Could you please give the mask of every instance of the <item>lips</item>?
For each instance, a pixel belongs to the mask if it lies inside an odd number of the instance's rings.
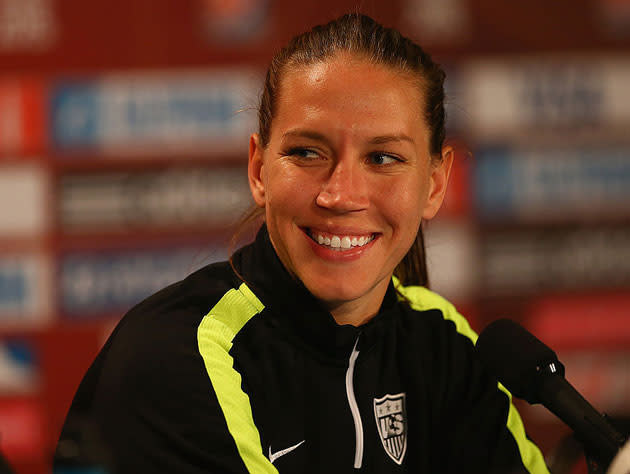
[[[323,247],[334,250],[343,251],[365,246],[376,238],[376,234],[372,233],[362,234],[335,234],[314,229],[307,229],[307,235],[314,241]]]

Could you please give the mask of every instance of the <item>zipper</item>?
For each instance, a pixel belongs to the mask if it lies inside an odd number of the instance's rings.
[[[357,469],[361,468],[363,455],[364,443],[362,422],[359,410],[354,393],[353,382],[353,376],[356,360],[359,354],[357,347],[359,339],[359,335],[355,342],[350,358],[345,380],[347,396],[355,427],[355,453],[354,468]]]

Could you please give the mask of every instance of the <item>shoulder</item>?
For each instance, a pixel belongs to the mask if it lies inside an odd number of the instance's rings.
[[[198,324],[201,320],[218,301],[238,283],[227,262],[219,262],[207,266],[193,273],[184,279],[168,286],[148,297],[129,310],[120,322],[118,330],[128,330],[132,327],[140,326],[147,330],[167,330],[171,326],[180,324],[184,321]]]
[[[200,395],[210,388],[202,342],[202,330],[210,312],[235,291],[238,281],[227,263],[223,262],[208,266],[161,290],[132,308],[120,321],[101,352],[98,372],[99,394],[109,393],[108,398],[113,399],[119,397],[110,395],[115,392],[128,399],[134,399],[150,392],[156,404],[173,405],[175,400],[183,400]],[[230,308],[224,307],[223,311],[229,314],[235,313]],[[102,400],[103,404],[110,406],[110,401]]]
[[[219,262],[205,267],[184,279],[165,288],[144,300],[126,314],[115,329],[107,344],[109,362],[119,366],[127,373],[151,375],[154,370],[176,376],[182,375],[182,367],[189,363],[197,371],[201,366],[206,378],[211,365],[216,369],[216,364],[210,364],[210,358],[222,357],[228,360],[233,340],[250,319],[263,310],[264,306],[252,291],[236,276],[227,262]]]
[[[465,317],[459,313],[453,304],[440,295],[422,286],[404,286],[393,276],[393,283],[398,293],[404,297],[409,305],[413,310],[421,312],[433,310],[438,310],[445,321],[451,321],[455,326],[458,333],[476,343],[478,337],[477,333],[473,330]]]
[[[190,465],[190,452],[199,457],[200,464],[220,471],[245,472],[245,463],[265,463],[260,447],[251,448],[255,428],[250,411],[244,409],[247,397],[241,389],[240,376],[235,370],[229,355],[231,330],[238,329],[238,321],[252,306],[249,296],[226,262],[208,266],[149,297],[128,312],[111,335],[88,376],[89,380],[80,387],[82,404],[73,406],[74,413],[86,408],[102,429],[105,440],[127,472],[199,472]],[[165,454],[155,447],[166,445],[175,447]],[[261,455],[241,456],[243,452],[254,453]],[[213,327],[213,319],[221,323]]]
[[[206,315],[237,283],[228,263],[222,262],[206,266],[186,278],[167,287],[150,296],[131,309],[120,321],[110,337],[104,349],[104,368],[107,372],[118,371],[117,381],[121,382],[121,377],[125,374],[129,377],[128,382],[139,383],[142,378],[152,378],[156,370],[163,375],[183,375],[183,368],[177,364],[189,363],[197,368],[201,362],[198,347],[198,331]]]

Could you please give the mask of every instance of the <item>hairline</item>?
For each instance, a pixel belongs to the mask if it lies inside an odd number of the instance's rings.
[[[421,102],[418,106],[420,115],[423,123],[430,127],[428,123],[425,111],[427,106],[427,79],[420,70],[416,71],[402,64],[394,64],[385,60],[380,59],[369,53],[364,51],[351,49],[340,49],[318,57],[303,59],[292,57],[288,59],[278,72],[278,76],[279,80],[276,85],[276,101],[272,105],[274,108],[269,125],[269,135],[271,135],[274,119],[277,113],[276,108],[279,100],[282,95],[282,87],[285,81],[287,75],[300,68],[306,68],[333,60],[340,56],[347,55],[352,56],[353,60],[363,61],[371,65],[385,68],[397,75],[413,84],[419,91],[419,98]],[[264,149],[268,144],[266,142]],[[434,153],[431,153],[433,159]]]

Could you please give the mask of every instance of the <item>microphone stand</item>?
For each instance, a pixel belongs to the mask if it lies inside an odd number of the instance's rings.
[[[611,458],[605,459],[601,457],[601,454],[585,448],[585,444],[576,437],[574,433],[564,438],[559,444],[552,454],[548,461],[551,472],[555,474],[569,474],[577,463],[584,456],[589,474],[630,474],[630,440],[626,441]],[[614,418],[604,415],[604,416],[610,424],[627,438],[630,433],[630,419],[625,417],[619,418]]]

